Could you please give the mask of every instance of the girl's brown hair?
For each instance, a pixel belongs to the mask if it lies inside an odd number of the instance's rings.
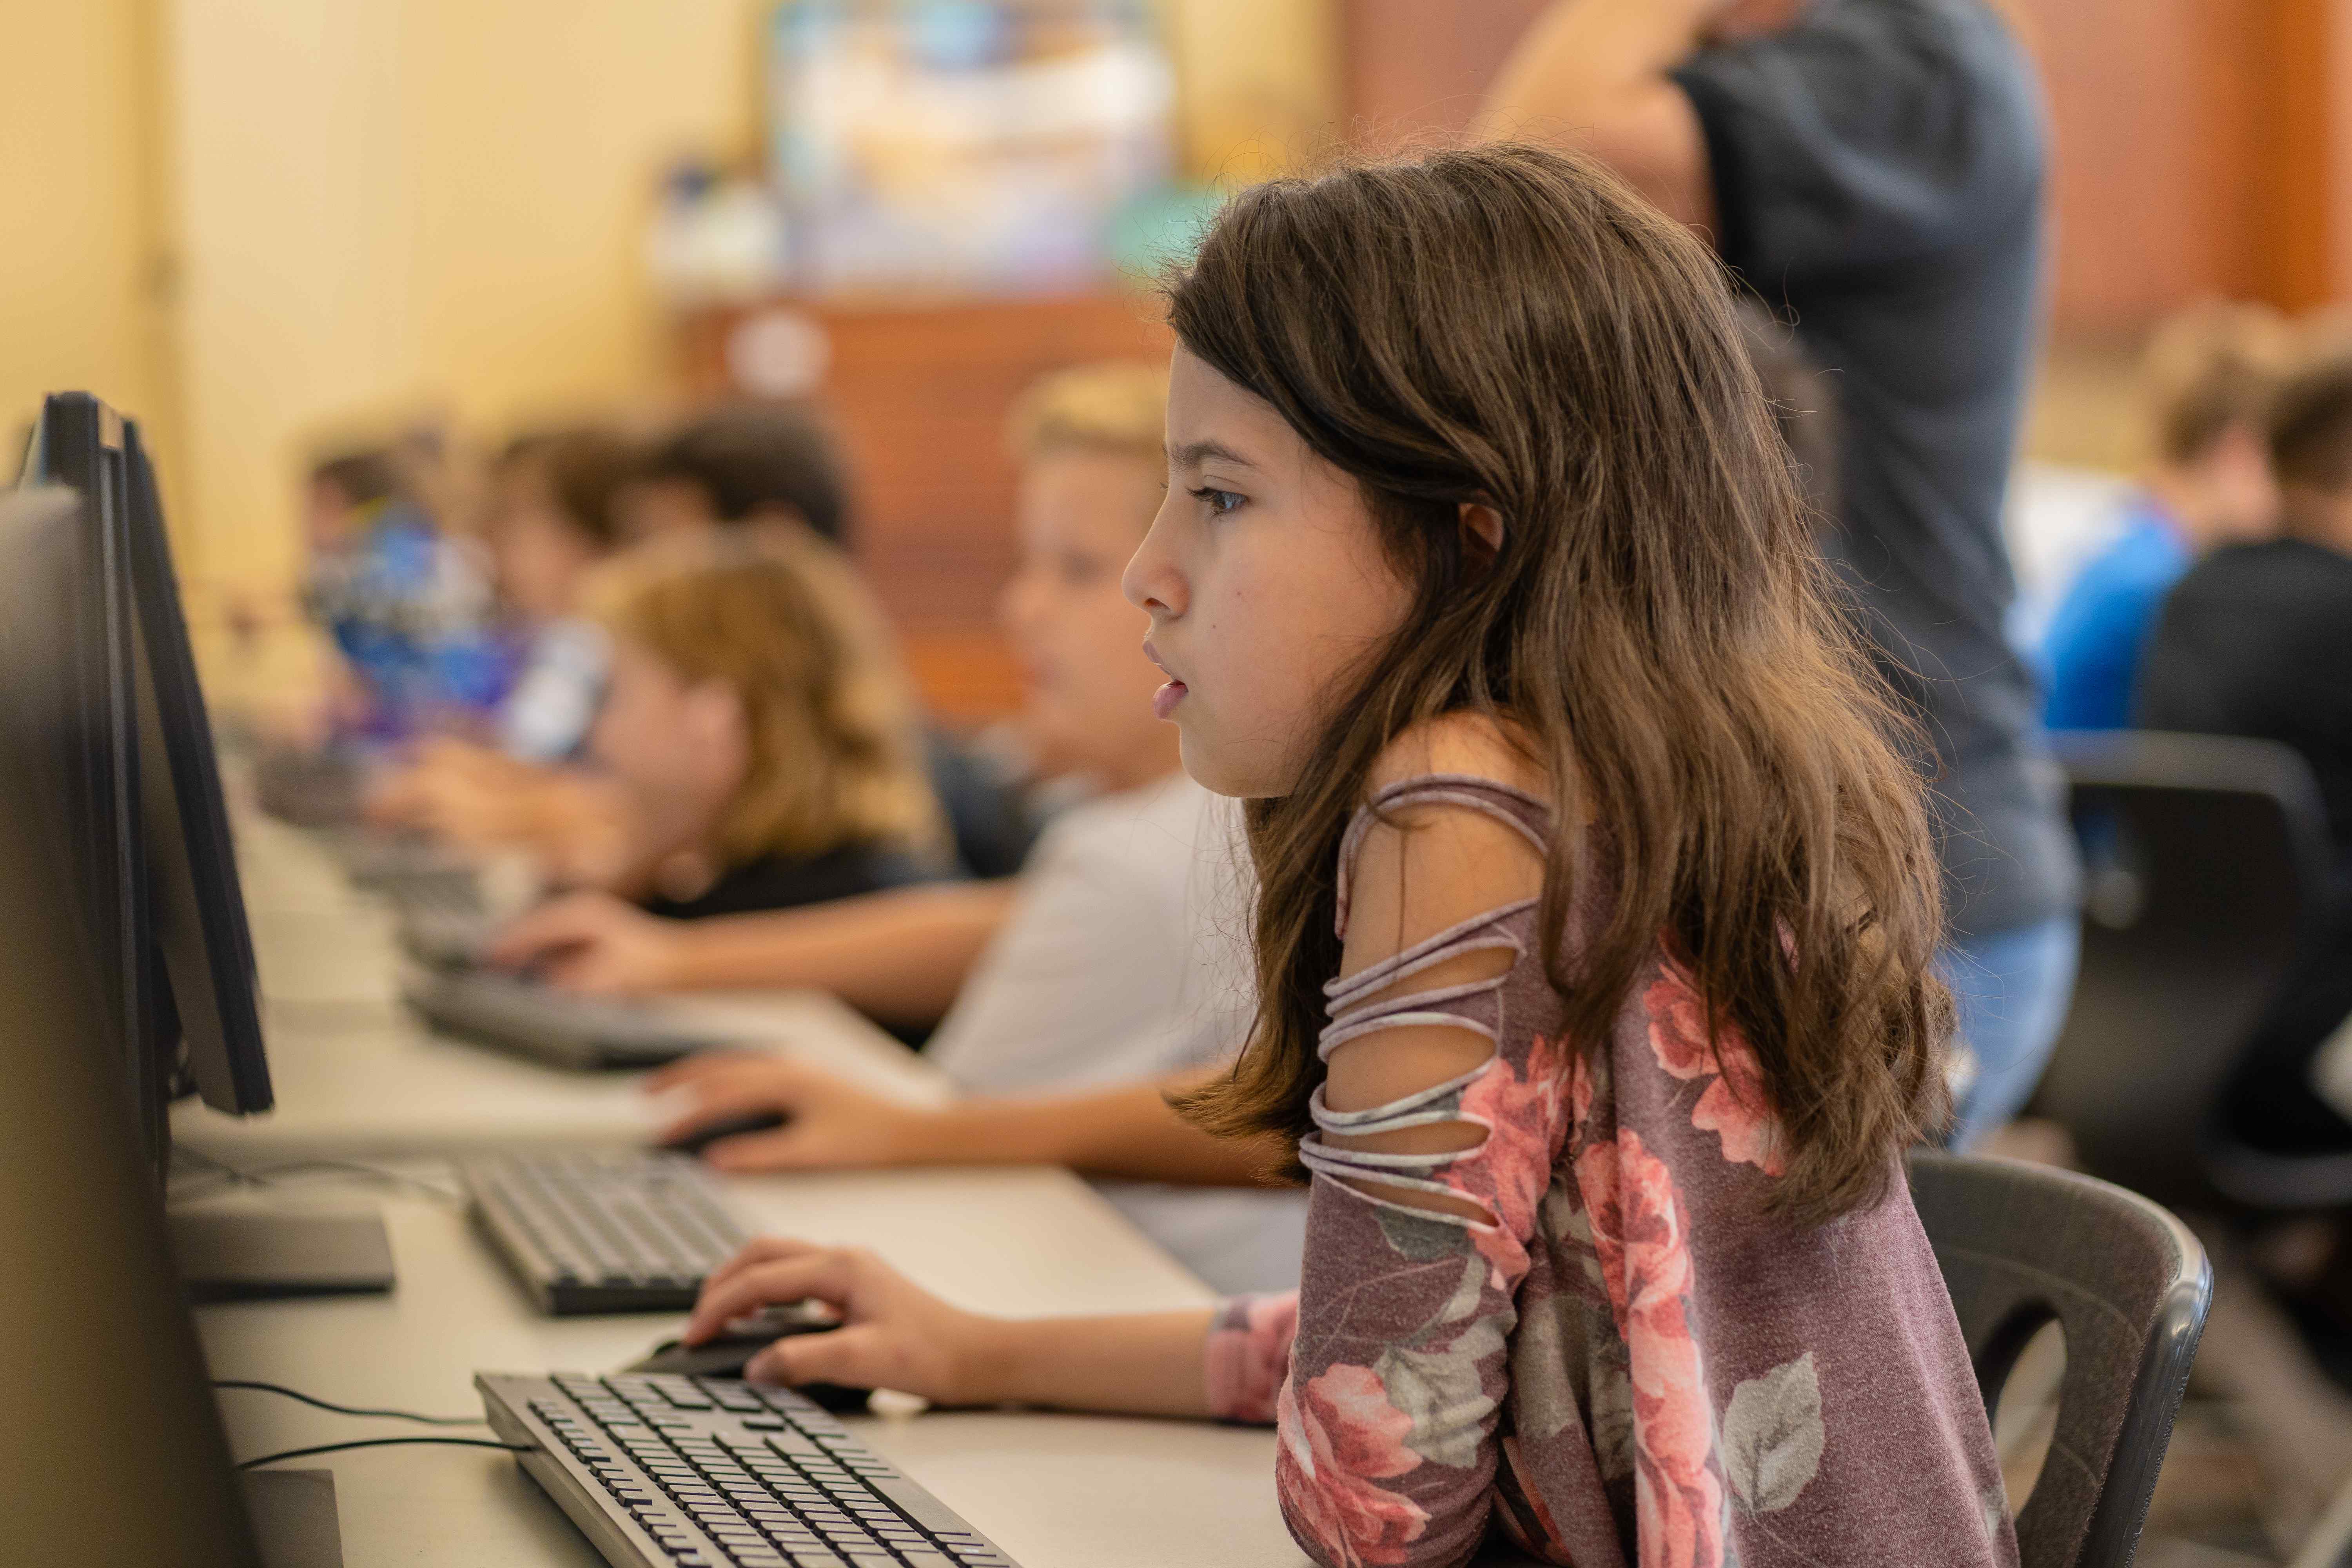
[[[719,818],[714,848],[732,864],[772,854],[803,858],[859,843],[936,852],[945,845],[944,822],[925,766],[917,703],[877,609],[841,552],[799,523],[776,523],[654,542],[604,567],[591,593],[592,612],[613,635],[641,646],[688,683],[719,680],[736,691],[744,717],[748,757],[744,779]]]
[[[1897,753],[1909,731],[1867,662],[1824,563],[1712,253],[1591,160],[1535,147],[1500,146],[1352,166],[1257,186],[1229,204],[1170,293],[1171,321],[1183,348],[1275,407],[1315,451],[1360,484],[1388,555],[1418,593],[1402,627],[1331,700],[1297,790],[1245,813],[1260,887],[1255,926],[1261,1011],[1234,1073],[1181,1102],[1186,1114],[1221,1134],[1307,1134],[1325,983],[1339,971],[1334,877],[1342,832],[1384,747],[1412,724],[1457,710],[1496,715],[1549,777],[1557,822],[1596,826],[1550,843],[1538,931],[1571,1040],[1599,1049],[1660,945],[1691,971],[1717,1026],[1735,1026],[1755,1047],[1787,1163],[1774,1202],[1789,1216],[1816,1222],[1875,1201],[1896,1166],[1893,1155],[1942,1121],[1950,999],[1931,971],[1941,920],[1921,782]],[[1501,510],[1507,535],[1491,564],[1465,553],[1458,505],[1475,499]],[[1571,889],[1606,890],[1589,942],[1564,950]]]

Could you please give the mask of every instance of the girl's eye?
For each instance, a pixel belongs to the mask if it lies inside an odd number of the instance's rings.
[[[1192,489],[1191,494],[1220,514],[1229,513],[1238,508],[1245,499],[1237,493],[1211,487],[1203,487]]]

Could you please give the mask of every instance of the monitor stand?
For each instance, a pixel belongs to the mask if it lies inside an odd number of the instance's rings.
[[[170,1211],[167,1216],[173,1249],[191,1300],[198,1303],[343,1294],[381,1294],[393,1290],[395,1276],[389,1239],[380,1213],[373,1210],[291,1214],[229,1208],[194,1208]]]
[[[264,1568],[343,1568],[333,1473],[330,1470],[267,1468],[242,1473],[245,1499]]]

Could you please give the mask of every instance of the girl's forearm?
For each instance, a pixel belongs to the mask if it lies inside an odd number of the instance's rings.
[[[826,989],[862,1012],[897,1023],[927,1024],[944,1015],[981,952],[1002,925],[1014,893],[1010,880],[927,885],[897,889],[803,909],[710,919],[691,923],[677,934],[675,985],[680,990],[756,986]]]
[[[1192,1086],[1198,1075],[1059,1095],[970,1100],[926,1114],[919,1157],[927,1163],[1056,1163],[1094,1175],[1204,1185],[1253,1186],[1281,1184],[1282,1152],[1270,1143],[1220,1139],[1181,1119],[1167,1103],[1165,1094]]]
[[[1195,1418],[1210,1415],[1202,1358],[1213,1310],[1204,1308],[1169,1312],[1077,1319],[984,1320],[968,1356],[962,1403],[976,1405],[1026,1404],[1076,1411]]]

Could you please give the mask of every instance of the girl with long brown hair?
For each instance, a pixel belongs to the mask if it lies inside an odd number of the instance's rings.
[[[1181,1107],[1220,1133],[1278,1142],[1312,1177],[1307,1250],[1298,1294],[1146,1318],[1009,1324],[950,1309],[860,1254],[758,1242],[709,1285],[689,1339],[763,1301],[816,1294],[842,1307],[845,1328],[771,1346],[753,1375],[888,1384],[954,1403],[1006,1400],[1276,1422],[1281,1505],[1298,1542],[1321,1563],[1460,1564],[1493,1527],[1553,1563],[1980,1564],[2016,1558],[1983,1409],[1950,1306],[1902,1179],[1902,1152],[1939,1123],[1950,1002],[1931,972],[1939,919],[1926,816],[1900,729],[1835,601],[1715,262],[1695,239],[1583,159],[1499,146],[1272,183],[1235,200],[1173,288],[1169,499],[1129,571],[1189,773],[1247,802],[1260,1011],[1237,1066]]]

